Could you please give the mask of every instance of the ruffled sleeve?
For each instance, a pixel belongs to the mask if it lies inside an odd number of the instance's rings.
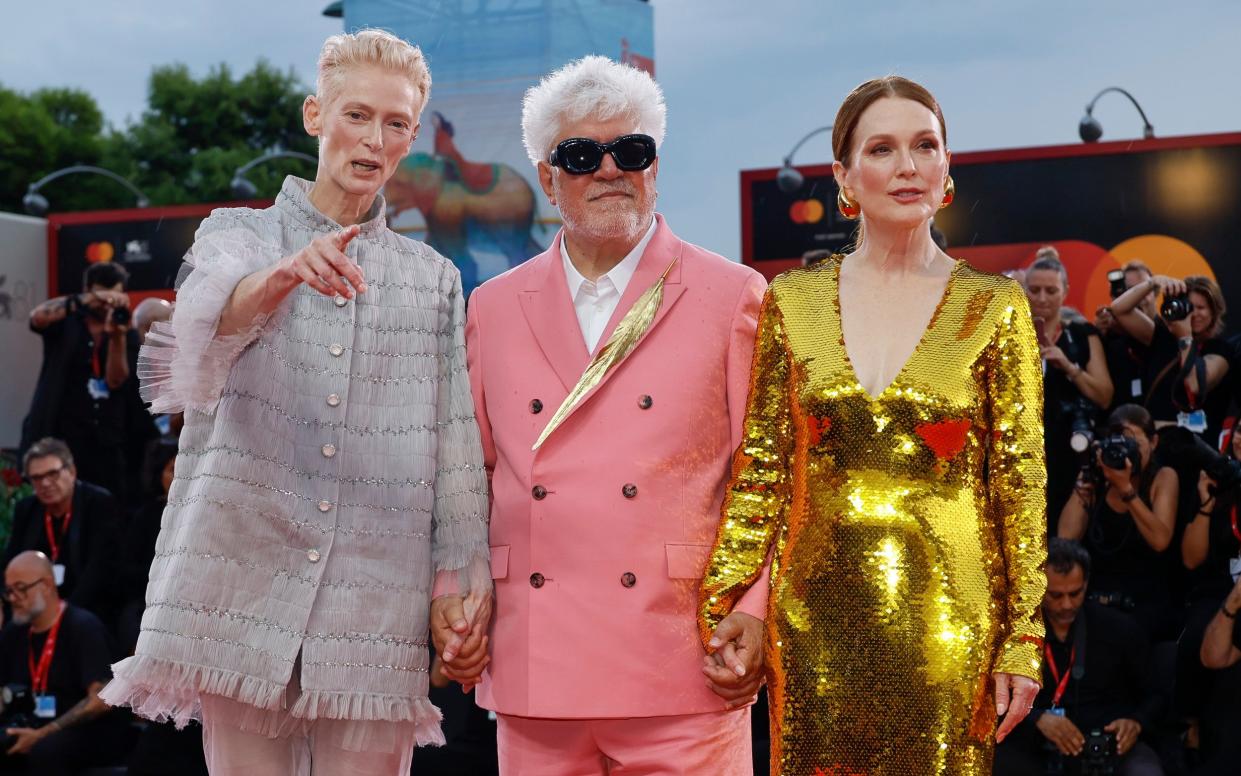
[[[154,323],[138,356],[138,374],[142,399],[150,403],[153,414],[193,410],[213,414],[232,367],[244,349],[255,340],[269,316],[262,314],[241,330],[228,336],[217,336],[218,320],[237,284],[245,277],[283,258],[282,246],[246,225],[241,217],[218,210],[200,225],[177,280],[176,304],[170,321]]]
[[[1027,677],[1041,683],[1041,648],[1045,632],[1040,609],[1047,581],[1042,568],[1046,558],[1046,472],[1043,438],[1043,385],[1039,352],[1028,302],[1020,287],[1010,281],[1001,297],[1000,320],[987,355],[988,398],[987,405],[991,441],[987,471],[993,518],[997,521],[1006,573],[1005,620],[1007,627],[994,670]]]
[[[446,299],[446,309],[440,320],[437,401],[438,444],[432,543],[433,562],[436,574],[433,596],[457,593],[467,597],[467,609],[490,597],[492,591],[488,539],[488,483],[467,369],[464,332],[465,312],[460,276],[455,266],[445,260],[443,282]]]

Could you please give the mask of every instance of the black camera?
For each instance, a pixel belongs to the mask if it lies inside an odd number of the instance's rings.
[[[1125,281],[1125,274],[1123,270],[1112,270],[1107,273],[1107,278],[1109,282],[1109,287],[1110,297],[1114,300],[1123,294],[1127,289]]]
[[[1166,297],[1161,305],[1160,312],[1161,317],[1167,322],[1174,322],[1183,320],[1191,314],[1193,307],[1189,299],[1188,294],[1183,295]]]
[[[16,741],[16,736],[2,734],[5,728],[39,728],[44,722],[33,717],[35,707],[34,698],[27,685],[10,684],[0,686],[0,699],[3,703],[3,710],[0,714],[0,752],[6,752]]]
[[[1084,776],[1113,776],[1118,772],[1119,760],[1117,748],[1117,740],[1115,734],[1097,729],[1092,729],[1086,738],[1080,757],[1080,773]]]
[[[1137,472],[1141,469],[1140,451],[1136,441],[1122,434],[1113,433],[1097,443],[1101,464],[1115,470],[1123,470],[1127,460],[1131,465],[1132,471]]]
[[[1070,448],[1077,453],[1086,453],[1094,439],[1094,407],[1089,401],[1083,398],[1079,398],[1075,400],[1061,402],[1061,412],[1069,417]]]
[[[128,308],[122,307],[117,307],[112,310],[112,322],[116,325],[128,325],[131,320],[131,312]]]
[[[1225,492],[1235,489],[1241,482],[1241,462],[1234,459],[1224,457],[1201,438],[1188,430],[1180,427],[1169,427],[1159,430],[1160,438],[1161,457],[1169,461],[1185,461],[1192,467],[1200,469],[1216,482],[1218,490]]]

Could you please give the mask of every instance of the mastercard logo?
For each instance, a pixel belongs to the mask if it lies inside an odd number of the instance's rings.
[[[86,258],[89,263],[100,263],[112,261],[115,252],[111,242],[96,242],[88,244],[85,252]]]
[[[822,220],[825,210],[822,202],[816,199],[807,199],[793,202],[790,206],[789,213],[790,219],[796,224],[815,224]]]

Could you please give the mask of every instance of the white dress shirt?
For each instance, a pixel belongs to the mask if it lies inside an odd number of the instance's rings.
[[[576,268],[571,260],[563,236],[560,245],[570,297],[573,301],[582,334],[589,351],[593,354],[605,329],[636,270],[642,255],[653,236],[656,228],[656,220],[652,218],[652,223],[642,238],[616,266],[593,282],[584,277]]]

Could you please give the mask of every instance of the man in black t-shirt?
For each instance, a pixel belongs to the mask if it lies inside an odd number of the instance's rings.
[[[24,772],[38,774],[65,774],[86,767],[112,764],[118,755],[118,726],[125,722],[97,696],[111,675],[104,626],[92,613],[61,601],[55,587],[51,562],[43,553],[28,551],[17,555],[5,569],[5,596],[13,607],[13,621],[0,632],[0,685],[28,687],[34,708],[14,702],[0,713],[5,735],[0,772]]]
[[[1113,735],[1117,743],[1117,776],[1163,776],[1158,755],[1138,737],[1157,722],[1167,700],[1151,687],[1147,639],[1134,620],[1121,612],[1085,601],[1091,563],[1089,555],[1081,545],[1068,539],[1054,538],[1049,541],[1046,568],[1048,584],[1042,607],[1047,630],[1041,690],[1029,715],[996,750],[995,773],[1010,776],[1044,776],[1050,761],[1059,759],[1067,776],[1080,773],[1087,738],[1094,730]]]
[[[141,417],[136,375],[137,335],[130,328],[129,298],[124,291],[128,276],[122,266],[108,262],[90,265],[83,276],[83,292],[49,299],[32,309],[28,326],[43,339],[43,360],[29,412],[24,421],[20,453],[36,440],[50,435],[65,440],[73,451],[83,478],[109,490],[120,499],[125,499],[126,469],[124,455],[130,427],[146,429],[151,420]]]

